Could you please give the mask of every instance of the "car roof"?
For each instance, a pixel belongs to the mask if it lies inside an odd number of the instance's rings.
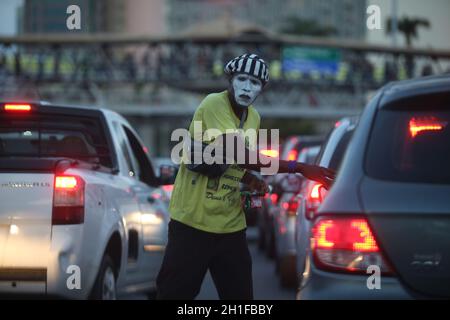
[[[435,93],[446,92],[450,92],[450,74],[443,74],[445,75],[423,77],[414,79],[388,83],[382,90],[383,97],[379,107],[381,108],[394,101],[397,100]]]

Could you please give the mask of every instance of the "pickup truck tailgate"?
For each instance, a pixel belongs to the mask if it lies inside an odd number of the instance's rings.
[[[46,173],[0,173],[0,281],[36,281],[45,280],[46,271],[51,238],[52,222],[52,213],[54,174]]]

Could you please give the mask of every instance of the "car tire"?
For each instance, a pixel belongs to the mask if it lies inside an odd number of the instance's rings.
[[[102,260],[98,274],[91,293],[91,300],[116,300],[117,296],[116,285],[116,270],[113,262],[111,258],[106,254],[105,254]]]

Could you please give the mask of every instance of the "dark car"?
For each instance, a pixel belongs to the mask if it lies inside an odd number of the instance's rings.
[[[311,251],[307,258],[306,269],[298,299],[372,299],[450,298],[450,90],[450,75],[392,83],[382,88],[367,106],[354,133],[336,180],[313,221]]]

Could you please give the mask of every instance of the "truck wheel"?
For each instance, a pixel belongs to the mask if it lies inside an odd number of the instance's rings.
[[[91,295],[91,299],[98,300],[116,300],[116,284],[115,269],[114,264],[111,258],[106,254],[105,255],[102,261]]]

